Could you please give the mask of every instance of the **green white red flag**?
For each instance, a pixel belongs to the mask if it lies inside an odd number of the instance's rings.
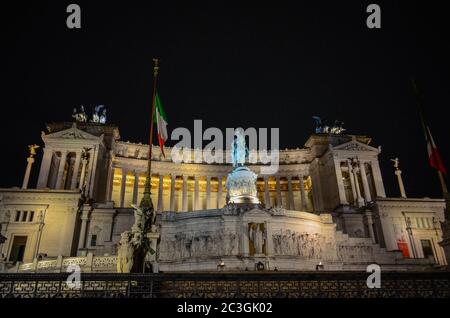
[[[167,121],[167,117],[160,99],[158,93],[156,93],[154,121],[155,122],[157,126],[158,140],[161,151],[164,157],[165,157],[164,149],[164,145],[168,138],[167,125],[168,125]]]
[[[448,173],[444,164],[438,148],[437,147],[435,143],[429,127],[429,126],[425,124],[426,129],[425,136],[427,142],[427,146],[428,156],[430,166],[444,174]]]

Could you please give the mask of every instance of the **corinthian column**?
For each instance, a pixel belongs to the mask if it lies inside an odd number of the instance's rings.
[[[199,177],[197,176],[195,176],[194,189],[194,210],[198,210],[200,209],[199,190]]]
[[[400,194],[402,198],[407,198],[405,189],[401,174],[402,172],[401,170],[397,169],[395,172],[396,177],[397,175],[397,179],[399,186]]]
[[[176,176],[177,175],[173,174],[171,176],[171,183],[170,200],[170,211],[174,211],[175,209],[175,205],[176,187]]]
[[[264,185],[265,197],[265,201],[264,203],[267,208],[270,207],[270,197],[268,181],[269,178],[266,174],[264,177]]]
[[[357,198],[357,206],[360,207],[364,205],[364,201],[361,195],[361,193],[358,178],[358,168],[354,168],[352,169],[353,171],[354,181],[356,190]]]
[[[339,199],[341,204],[348,204],[345,193],[345,188],[344,186],[342,173],[341,162],[340,160],[334,159],[334,163],[338,188]]]
[[[183,178],[182,195],[182,210],[183,212],[187,212],[188,210],[188,199],[187,195],[188,185],[188,176],[184,175],[183,174]]]
[[[83,158],[82,161],[82,165],[81,174],[80,178],[79,189],[84,190],[85,177],[86,171],[87,161],[88,163],[87,159]]]
[[[161,173],[159,176],[159,182],[158,199],[158,204],[157,211],[162,212],[163,208],[163,179],[164,177]]]
[[[71,189],[76,189],[76,185],[78,180],[78,174],[80,166],[81,156],[81,151],[77,151],[76,153],[75,151],[75,156],[76,156],[74,165],[72,178],[71,183]]]
[[[223,189],[222,180],[222,176],[218,176],[218,186],[217,203],[217,207],[218,209],[222,208],[223,202]]]
[[[303,175],[299,175],[300,190],[301,204],[301,211],[306,211],[307,207],[306,202],[306,198],[304,182],[304,177]]]
[[[64,172],[67,156],[67,151],[61,151],[61,157],[58,170],[56,186],[55,188],[57,189],[61,189],[63,186]]]
[[[292,186],[292,178],[291,176],[287,176],[288,186],[288,208],[289,210],[293,210],[295,209],[293,197]]]
[[[353,200],[352,204],[353,203],[355,206],[357,203],[357,196],[356,192],[355,183],[354,179],[353,170],[350,160],[348,160],[347,163],[349,175],[351,185]]]
[[[27,160],[27,165],[24,178],[23,181],[22,189],[27,189],[28,187],[29,179],[31,171],[32,165],[34,162],[34,158],[30,157],[28,157]]]
[[[360,170],[362,181],[364,193],[364,197],[367,203],[371,202],[372,201],[370,191],[366,173],[365,166],[364,162],[361,162],[360,165]]]
[[[280,180],[280,176],[276,176],[276,184],[277,200],[277,207],[282,207],[282,202],[281,189]]]
[[[211,209],[211,178],[212,177],[208,176],[206,178],[207,183],[206,184],[206,209]]]
[[[133,195],[133,204],[136,205],[137,205],[138,201],[138,197],[139,181],[139,173],[140,172],[136,171],[134,173],[134,178]]]
[[[44,153],[41,164],[38,181],[37,187],[38,189],[45,188],[47,187],[50,168],[51,163],[53,156],[53,150],[50,148],[46,146],[44,149]]]
[[[122,178],[121,182],[120,197],[120,207],[124,207],[124,203],[126,187],[126,179],[128,171],[127,170],[122,168]]]

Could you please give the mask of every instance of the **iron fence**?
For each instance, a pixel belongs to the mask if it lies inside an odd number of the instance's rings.
[[[0,298],[408,298],[412,297],[429,298],[450,298],[450,272],[429,272],[381,273],[381,288],[371,289],[367,287],[366,281],[369,274],[357,272],[319,272],[271,273],[183,273],[135,274],[81,273],[80,286],[72,286],[66,282],[70,274],[62,273],[38,273],[0,274]]]

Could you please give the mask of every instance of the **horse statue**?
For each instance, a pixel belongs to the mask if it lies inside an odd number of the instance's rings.
[[[338,135],[343,133],[346,129],[343,128],[344,122],[341,122],[337,120],[336,119],[333,126],[328,126],[327,121],[317,116],[314,116],[312,117],[315,123],[316,128],[315,129],[315,133],[318,134],[329,134]]]
[[[72,117],[78,122],[87,122],[87,116],[85,112],[83,104],[82,106],[81,104],[79,112],[75,107],[73,110],[73,112]]]
[[[106,123],[106,109],[104,105],[99,105],[94,108],[94,110],[91,122],[95,123],[99,123],[103,124]]]

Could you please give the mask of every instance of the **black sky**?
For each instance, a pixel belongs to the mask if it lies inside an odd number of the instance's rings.
[[[20,186],[26,163],[26,145],[41,142],[40,132],[45,129],[45,123],[53,121],[71,121],[72,108],[83,103],[89,111],[93,105],[106,104],[109,114],[109,121],[118,125],[124,141],[147,142],[152,80],[152,57],[157,56],[162,59],[159,89],[169,120],[169,129],[180,126],[192,128],[194,119],[202,119],[205,127],[280,127],[282,147],[301,147],[313,131],[312,115],[343,120],[349,133],[364,134],[373,137],[373,146],[382,145],[382,170],[388,195],[399,196],[389,158],[399,156],[408,196],[440,197],[437,175],[427,164],[426,148],[410,82],[411,75],[416,78],[425,97],[424,102],[434,137],[448,166],[450,161],[448,117],[450,54],[448,18],[443,7],[427,2],[396,1],[378,2],[382,9],[382,30],[371,30],[366,27],[366,8],[369,3],[364,1],[296,2],[239,3],[230,1],[211,4],[196,2],[188,5],[173,1],[143,2],[81,1],[30,1],[2,8],[2,92],[0,96],[3,117],[0,130],[3,149],[0,187]],[[66,6],[74,2],[82,8],[82,30],[69,30],[66,26]],[[38,173],[37,164],[33,171],[34,183]]]

